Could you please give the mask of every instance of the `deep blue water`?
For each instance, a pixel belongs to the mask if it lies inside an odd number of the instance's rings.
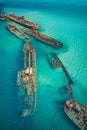
[[[87,93],[86,95],[87,89],[87,22],[86,9],[78,8],[67,9],[66,7],[62,7],[62,10],[59,6],[59,9],[54,10],[54,8],[41,9],[35,9],[33,8],[29,9],[5,8],[6,13],[13,12],[18,15],[25,15],[27,19],[36,23],[40,24],[40,33],[47,34],[59,40],[64,43],[64,47],[61,49],[55,49],[33,39],[31,42],[36,51],[37,67],[37,101],[36,112],[32,115],[26,118],[20,118],[18,109],[19,105],[18,100],[18,87],[16,84],[17,71],[19,71],[23,66],[23,51],[22,53],[23,42],[17,38],[8,31],[6,27],[8,23],[0,21],[0,130],[57,130],[78,130],[78,128],[68,119],[64,113],[63,109],[65,98],[61,95],[59,90],[63,86],[67,84],[67,79],[61,69],[52,70],[47,60],[47,54],[52,51],[56,53],[65,65],[70,73],[74,81],[73,89],[74,93],[74,98],[78,101],[87,106],[87,101],[84,99],[87,99]]]

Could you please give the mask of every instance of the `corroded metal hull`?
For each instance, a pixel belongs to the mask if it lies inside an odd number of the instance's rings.
[[[87,130],[87,107],[86,107],[83,105],[75,101],[70,101],[70,99],[64,107],[64,111],[69,118],[82,130]],[[68,103],[69,101],[70,103],[71,104]]]
[[[68,71],[62,62],[54,52],[52,52],[48,54],[48,59],[51,65],[51,67],[55,69],[55,68],[62,67],[62,68],[66,75],[68,79],[70,85],[71,83],[72,85],[73,81]]]
[[[13,14],[9,14],[7,15],[2,18],[0,18],[0,20],[7,21],[5,20],[10,20],[19,24],[25,27],[32,29],[39,29],[39,28],[38,24],[32,23],[34,22],[26,21],[24,16],[16,16]]]
[[[30,38],[20,29],[13,25],[8,25],[8,27],[7,27],[10,32],[11,32],[20,39],[24,41],[25,43],[26,41],[29,42],[30,40]]]
[[[23,31],[27,34],[31,35],[32,36],[36,39],[50,46],[57,48],[59,48],[63,46],[63,43],[60,42],[51,37],[40,33],[32,30],[33,31],[28,30],[30,31],[27,30]]]
[[[48,60],[52,68],[55,68],[62,67],[62,63],[59,59],[55,53],[51,52],[48,54]]]
[[[24,68],[20,71],[18,71],[17,78],[17,85],[19,86],[18,90],[19,88],[19,100],[20,98],[19,102],[22,102],[19,104],[22,104],[18,107],[20,107],[21,115],[23,117],[25,117],[35,112],[36,104],[36,58],[34,50],[32,46],[30,45],[32,44],[26,43],[25,43],[23,47],[24,57]]]

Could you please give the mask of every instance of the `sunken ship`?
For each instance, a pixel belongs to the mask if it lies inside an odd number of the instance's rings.
[[[5,20],[10,20],[19,24],[25,27],[32,29],[39,29],[39,28],[38,24],[36,24],[32,22],[25,20],[25,17],[23,16],[17,16],[12,13],[9,14],[1,18],[0,19],[0,20],[7,21]]]
[[[73,83],[73,81],[68,71],[65,66],[59,58],[54,52],[50,52],[48,55],[48,60],[52,68],[57,69],[55,68],[61,67],[62,69],[65,73],[68,79],[69,83],[69,85]]]
[[[80,103],[73,100],[67,100],[64,107],[64,111],[69,118],[70,119],[82,130],[87,130],[87,107],[81,104]]]
[[[19,86],[18,90],[19,88],[19,95],[21,96],[19,96],[21,104],[22,105],[18,107],[20,107],[21,116],[24,117],[25,117],[35,112],[36,104],[36,61],[35,52],[31,44],[30,44],[26,42],[23,47],[24,59],[24,68],[22,70],[18,71],[17,76],[17,85]]]
[[[29,35],[30,35],[36,39],[46,44],[56,48],[59,48],[63,46],[63,43],[58,41],[51,37],[44,34],[42,34],[39,32],[32,30],[25,30],[24,32]]]
[[[30,42],[30,38],[20,29],[15,26],[16,25],[10,25],[10,23],[7,27],[10,32],[20,39],[25,42],[25,41]]]

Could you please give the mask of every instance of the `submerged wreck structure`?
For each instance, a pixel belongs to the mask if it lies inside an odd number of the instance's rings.
[[[63,46],[64,45],[60,42],[59,42],[52,38],[46,35],[42,35],[38,32],[36,32],[36,36],[33,37],[47,44],[48,45],[53,46],[51,47],[59,48]],[[29,40],[29,36],[27,35],[28,33],[27,32],[23,30],[18,28],[17,26],[9,24],[8,27],[9,31],[11,32],[15,35],[22,40],[26,40],[25,41]],[[34,30],[30,31],[28,32],[32,32]],[[34,31],[34,32],[35,32],[36,31]]]
[[[71,85],[65,85],[67,86],[60,87],[59,90],[60,93],[64,99],[64,101],[68,100],[66,99],[73,100],[74,96],[73,92],[72,87]]]
[[[9,14],[1,18],[0,19],[0,20],[7,21],[5,20],[10,20],[19,24],[25,27],[32,29],[39,29],[39,28],[38,24],[36,24],[32,22],[25,20],[25,17],[23,16],[16,16],[12,13]]]
[[[42,34],[39,32],[37,32],[33,30],[25,30],[24,32],[29,35],[30,35],[36,39],[46,44],[56,48],[59,48],[63,46],[63,43],[58,41],[51,37],[44,34]]]
[[[67,100],[65,106],[64,107],[64,111],[69,118],[82,130],[87,130],[87,107],[86,107],[83,105],[73,100]]]
[[[13,25],[8,25],[7,27],[10,32],[11,32],[20,39],[24,41],[25,43],[25,41],[30,42],[30,38],[20,29]]]
[[[66,75],[68,79],[69,83],[69,85],[73,83],[73,81],[68,71],[62,62],[54,52],[52,52],[48,54],[48,59],[52,67],[52,68],[56,69],[54,68],[62,67],[62,68]]]
[[[68,97],[68,99],[73,99],[73,94],[72,85],[70,85],[74,82],[73,81],[70,75],[69,74],[69,73],[66,69],[66,68],[62,62],[57,56],[55,53],[52,52],[48,54],[48,60],[52,68],[55,69],[61,67],[65,73],[68,79],[68,85],[61,87],[59,89],[60,94],[64,97],[65,101]]]
[[[19,106],[20,108],[22,118],[23,117],[27,116],[33,113],[34,111],[35,113],[36,103],[36,59],[34,50],[32,46],[30,46],[32,45],[26,42],[23,47],[24,57],[24,68],[20,71],[18,71],[17,78],[17,85],[19,86],[18,90],[19,88],[19,96],[21,104],[21,106]]]
[[[48,60],[51,66],[51,67],[55,69],[55,68],[62,67],[62,63],[59,59],[55,53],[52,52],[48,54]]]

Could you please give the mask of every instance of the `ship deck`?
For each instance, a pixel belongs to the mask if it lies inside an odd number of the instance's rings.
[[[55,53],[51,52],[50,54],[49,52],[48,58],[52,67],[52,68],[56,69],[54,68],[62,67],[62,68],[66,75],[68,79],[69,83],[69,85],[73,83],[73,81],[68,71],[62,62]]]
[[[17,27],[12,25],[8,25],[8,28],[10,32],[11,32],[20,39],[24,41],[24,42],[28,41],[26,42],[30,42],[30,40],[29,36],[26,35],[22,30],[17,28]]]
[[[59,48],[63,46],[63,43],[62,43],[58,41],[53,38],[52,38],[49,36],[42,34],[41,34],[38,32],[32,30],[32,31],[25,30],[24,32],[29,35],[30,35],[40,41],[50,46],[57,48]]]
[[[36,79],[35,75],[36,77],[35,70],[35,59],[36,61],[35,57],[35,53],[34,50],[31,51],[32,48],[33,50],[32,46],[27,43],[25,43],[23,48],[24,56],[24,69],[18,72],[17,79],[17,83],[19,87],[20,85],[19,89],[22,89],[24,92],[24,98],[22,98],[23,101],[22,106],[22,110],[23,108],[22,113],[22,117],[26,116],[34,112],[35,111],[36,103]]]
[[[64,110],[66,114],[81,130],[87,130],[87,107],[86,107],[81,104],[77,102],[73,101],[73,107],[72,108],[68,108],[65,104],[64,109]]]

